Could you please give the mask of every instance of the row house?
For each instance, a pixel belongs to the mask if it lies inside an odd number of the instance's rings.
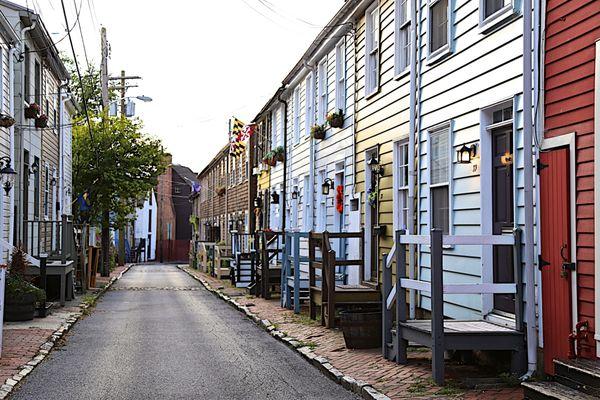
[[[249,233],[267,230],[293,232],[364,232],[364,269],[348,272],[348,283],[367,284],[382,290],[384,324],[394,304],[407,310],[396,312],[404,329],[385,332],[384,356],[402,363],[407,342],[422,335],[409,320],[423,319],[443,330],[443,320],[478,321],[488,332],[479,331],[469,348],[512,350],[514,372],[557,374],[554,360],[575,357],[596,360],[600,339],[596,328],[600,320],[600,273],[595,265],[600,253],[595,233],[600,227],[600,212],[593,199],[600,194],[595,185],[596,178],[594,134],[599,130],[599,70],[600,6],[597,1],[425,0],[348,0],[312,43],[254,119],[255,131],[249,146],[251,177],[248,193],[254,214]],[[435,381],[442,382],[444,340],[436,342],[432,336],[423,343],[433,347]],[[334,250],[348,257],[357,247],[345,242]],[[399,253],[406,257],[406,269],[398,268]],[[503,342],[502,334],[516,339]],[[207,205],[213,196],[205,191]]]
[[[230,146],[226,144],[203,170],[196,176],[200,189],[192,198],[194,215],[198,222],[198,241],[231,243],[230,231],[246,232],[251,220],[250,214],[249,191],[249,151],[247,150],[238,156],[234,156],[229,153]]]
[[[0,11],[15,37],[3,41],[1,54],[3,97],[1,112],[14,118],[16,123],[7,130],[3,143],[17,173],[13,191],[9,193],[2,209],[4,214],[2,229],[10,245],[22,243],[32,255],[56,249],[59,232],[58,225],[62,218],[71,214],[72,183],[71,158],[71,116],[77,112],[77,105],[68,93],[69,74],[50,35],[39,15],[25,7],[6,1],[0,1]]]

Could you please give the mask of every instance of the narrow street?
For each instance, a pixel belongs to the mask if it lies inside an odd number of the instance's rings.
[[[35,369],[12,398],[17,399],[252,399],[355,399],[356,397],[331,381],[296,354],[261,330],[238,312],[206,291],[201,285],[174,266],[160,265],[135,266],[101,299],[90,315],[78,323],[67,337],[65,345],[55,350],[48,359]]]

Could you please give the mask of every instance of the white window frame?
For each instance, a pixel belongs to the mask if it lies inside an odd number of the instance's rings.
[[[499,25],[505,22],[509,19],[517,15],[517,11],[515,7],[515,3],[514,0],[508,0],[506,5],[494,13],[487,17],[485,15],[485,6],[486,0],[479,0],[479,23],[480,33],[486,33],[495,28]]]
[[[447,56],[451,52],[452,32],[452,0],[447,0],[447,43],[434,51],[432,51],[432,24],[433,20],[431,11],[433,6],[443,0],[428,0],[428,11],[427,15],[428,21],[427,25],[428,35],[427,45],[428,51],[428,63],[431,64]]]
[[[328,98],[328,81],[327,77],[328,73],[327,68],[327,57],[318,64],[318,99],[317,120],[318,124],[323,125],[326,121]]]
[[[293,118],[294,144],[299,143],[300,137],[300,88],[296,87],[293,93]]]
[[[327,225],[326,221],[327,217],[327,204],[326,206],[327,197],[322,192],[322,190],[317,190],[317,201],[316,232],[322,232],[326,229]],[[321,188],[327,178],[326,170],[324,169],[318,172],[319,181],[318,182],[317,188]]]
[[[335,87],[335,95],[336,111],[341,110],[345,113],[346,105],[346,70],[347,66],[346,51],[346,42],[344,37],[337,44],[335,49],[336,59],[335,80],[336,78]]]
[[[446,186],[448,187],[448,235],[452,235],[454,231],[453,220],[453,143],[452,145],[453,137],[452,121],[448,121],[428,129],[427,152],[427,172],[428,200],[429,208],[428,217],[429,231],[433,226],[433,201],[431,188]],[[448,174],[447,181],[434,184],[432,184],[431,171],[432,173],[431,144],[431,137],[440,134],[445,131],[447,131],[448,139]],[[443,246],[447,248],[451,246]]]
[[[310,221],[310,205],[309,203],[310,199],[310,192],[311,188],[310,183],[310,178],[308,175],[303,178],[303,194],[301,203],[303,208],[303,218],[302,223],[304,232],[309,232],[312,228],[312,221]]]
[[[365,12],[366,27],[365,29],[366,33],[365,54],[365,97],[371,96],[378,92],[380,77],[379,78],[380,70],[379,54],[380,48],[380,19],[379,4],[376,0]],[[375,72],[372,77],[372,71],[376,71]]]
[[[395,215],[394,224],[394,230],[404,229],[408,231],[409,227],[407,226],[408,212],[409,207],[408,198],[409,185],[408,184],[408,176],[406,182],[402,182],[402,168],[406,168],[410,175],[409,164],[409,156],[408,139],[403,139],[395,142],[395,158],[396,162],[394,164],[395,182],[394,187],[395,187],[394,210]],[[403,164],[403,152],[406,152],[406,162]]]
[[[0,88],[2,88],[2,92],[3,94],[4,82],[4,71],[3,67],[0,70]],[[5,107],[4,106],[4,95],[0,96],[0,112],[4,112]],[[3,66],[4,55],[4,49],[0,47],[0,66]],[[56,126],[56,121],[55,124]]]
[[[314,108],[315,104],[314,95],[314,85],[313,74],[311,71],[305,80],[305,135],[309,137],[311,129],[314,123]]]
[[[407,72],[411,62],[410,53],[412,51],[411,34],[411,0],[395,0],[395,48],[394,46],[395,54],[395,74],[397,78],[403,75]],[[408,40],[408,44],[409,50],[406,58],[403,51],[406,46],[403,36],[404,31]],[[404,18],[402,18],[401,7],[402,4],[406,4],[406,14]]]

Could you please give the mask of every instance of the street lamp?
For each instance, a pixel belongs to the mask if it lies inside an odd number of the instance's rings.
[[[140,95],[135,97],[137,99],[144,102],[151,102],[154,100],[151,97],[143,95]]]
[[[2,156],[0,159],[0,174],[5,192],[8,195],[14,184],[17,172],[11,167],[11,158],[8,156]]]

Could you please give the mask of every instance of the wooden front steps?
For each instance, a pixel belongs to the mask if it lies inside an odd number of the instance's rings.
[[[600,361],[579,359],[577,360],[554,360],[555,372],[554,381],[540,382],[526,382],[522,384],[525,390],[525,398],[531,400],[561,399],[562,400],[581,400],[596,399],[600,398]]]

